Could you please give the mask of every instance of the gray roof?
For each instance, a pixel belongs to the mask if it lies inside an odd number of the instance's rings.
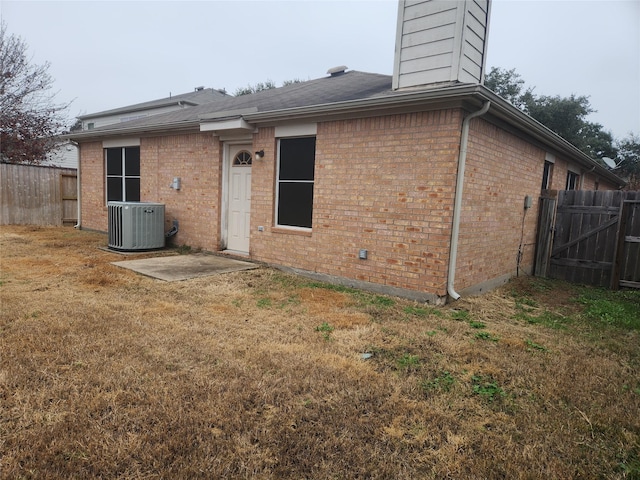
[[[186,93],[155,100],[149,101],[127,106],[84,115],[77,117],[82,120],[112,115],[115,115],[139,111],[179,104],[180,103],[194,106],[208,103],[222,98],[229,97],[226,94],[212,88],[209,88]]]
[[[94,140],[113,136],[142,135],[149,133],[188,131],[199,129],[204,123],[230,119],[241,119],[252,125],[269,124],[307,119],[328,120],[347,115],[351,117],[397,113],[430,109],[461,107],[469,111],[477,110],[488,101],[491,105],[487,114],[525,133],[552,151],[563,153],[580,164],[615,183],[624,184],[619,178],[548,128],[482,85],[457,83],[398,90],[392,90],[392,76],[352,71],[348,71],[317,79],[237,97],[224,97],[213,102],[167,113],[84,131],[70,133],[63,137],[78,141]]]
[[[282,87],[265,90],[252,94],[235,97],[223,96],[205,104],[118,124],[105,126],[86,131],[86,135],[78,135],[78,138],[98,135],[102,132],[112,134],[134,128],[148,128],[152,130],[162,127],[199,121],[203,118],[219,116],[225,116],[225,112],[233,112],[249,109],[254,112],[264,112],[316,105],[338,103],[353,100],[365,99],[391,92],[391,76],[353,71],[304,82],[290,84]]]

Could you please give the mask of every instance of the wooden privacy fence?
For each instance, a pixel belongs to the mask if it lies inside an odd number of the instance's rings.
[[[64,169],[53,167],[46,167],[0,163],[0,224],[62,225],[75,225],[77,221],[77,174],[75,169]]]
[[[537,245],[534,273],[540,276],[546,276],[572,282],[612,288],[622,286],[640,288],[640,192],[608,191],[574,191],[559,191],[556,198],[551,195],[543,195],[540,200],[540,210]]]

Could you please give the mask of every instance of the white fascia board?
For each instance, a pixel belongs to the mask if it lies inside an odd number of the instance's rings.
[[[254,106],[254,107],[222,111],[218,111],[211,113],[199,115],[198,118],[202,121],[219,121],[223,119],[239,118],[245,116],[246,114],[258,112],[258,108]]]
[[[76,117],[81,120],[91,120],[106,116],[119,116],[130,113],[141,112],[158,108],[163,108],[169,106],[184,104],[196,105],[198,104],[187,101],[181,101],[173,99],[168,99],[167,101],[150,105],[134,106],[136,105],[130,106],[88,114]]]
[[[280,121],[286,121],[290,123],[306,117],[333,115],[344,113],[351,114],[355,112],[380,112],[386,109],[395,109],[409,106],[414,107],[423,103],[421,102],[437,101],[441,102],[465,97],[477,93],[477,85],[466,84],[459,86],[429,90],[408,90],[404,92],[385,96],[306,106],[252,113],[243,116],[253,123],[264,122],[268,123]]]
[[[207,131],[218,131],[241,130],[249,131],[251,132],[255,130],[254,126],[247,122],[242,118],[237,118],[233,119],[213,121],[202,121],[200,124],[200,131],[204,132]]]
[[[106,137],[113,137],[117,135],[121,137],[129,136],[133,135],[142,136],[156,135],[161,133],[174,134],[178,132],[193,131],[199,129],[199,122],[188,121],[179,123],[167,124],[149,124],[141,126],[129,127],[123,127],[122,123],[101,127],[98,129],[87,130],[66,134],[59,137],[64,140],[67,139],[77,142],[102,140]]]

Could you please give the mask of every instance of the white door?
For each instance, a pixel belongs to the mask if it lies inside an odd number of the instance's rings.
[[[227,249],[243,253],[249,253],[250,223],[251,177],[251,168],[253,157],[251,151],[252,145],[229,145],[229,152],[230,166],[229,170],[228,207],[228,228]]]

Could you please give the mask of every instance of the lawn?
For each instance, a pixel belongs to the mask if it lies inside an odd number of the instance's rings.
[[[640,291],[612,292],[523,276],[488,294],[437,307],[312,281],[267,267],[168,284],[110,265],[123,257],[97,248],[106,245],[106,235],[72,229],[4,226],[0,228],[0,476],[4,478],[102,478],[135,479],[230,478],[295,479],[640,478]]]

